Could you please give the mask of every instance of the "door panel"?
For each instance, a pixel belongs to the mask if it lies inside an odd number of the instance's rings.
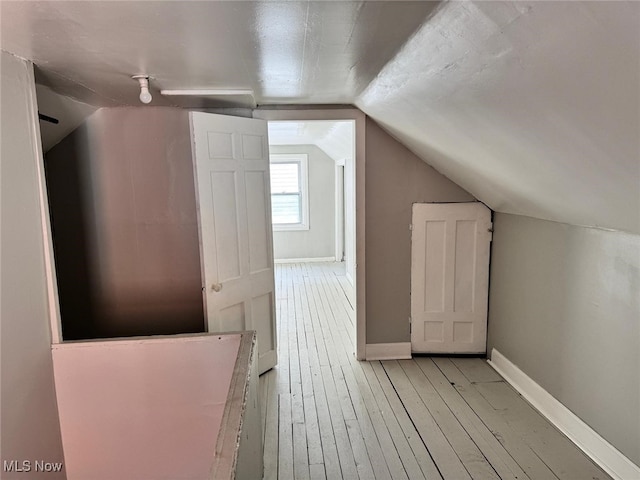
[[[445,242],[446,238],[445,231],[446,226],[445,222],[437,221],[428,221],[424,223],[425,233],[425,238],[424,271],[419,273],[423,274],[424,282],[424,312],[444,312],[445,278],[445,259],[446,247]]]
[[[264,155],[268,155],[268,152],[265,152],[263,146],[263,140],[262,136],[258,135],[249,135],[243,134],[242,137],[243,154],[245,160],[259,160],[263,159]]]
[[[272,240],[267,126],[266,121],[194,112],[190,112],[193,145],[199,221],[204,301],[208,331],[233,331],[249,329],[257,331],[258,345],[258,368],[261,373],[276,365],[276,347],[274,289],[274,269]]]
[[[273,294],[265,294],[252,299],[252,325],[254,325],[258,335],[261,336],[262,340],[258,346],[259,352],[262,354],[274,350],[275,346],[273,341],[272,330],[268,328],[265,328],[264,322],[260,322],[260,318],[268,314],[273,308]]]
[[[490,210],[481,203],[464,204],[414,204],[413,210],[411,302],[412,334],[412,351],[423,353],[482,353],[486,351],[486,332],[488,285],[489,248],[491,237],[491,221]]]
[[[247,189],[248,234],[249,238],[249,268],[251,273],[255,273],[272,268],[270,261],[271,256],[268,249],[269,241],[267,237],[268,233],[272,231],[268,223],[269,219],[269,213],[265,209],[265,204],[262,200],[268,196],[269,183],[264,172],[259,171],[257,172],[251,171],[246,173],[245,178]]]
[[[219,322],[218,331],[242,331],[246,329],[245,322],[244,303],[241,302],[234,305],[231,305],[220,310],[219,315]]]
[[[239,218],[236,179],[235,172],[211,172],[210,193],[212,197],[212,209],[208,211],[200,209],[200,215],[212,215],[208,220],[215,227],[215,245],[219,252],[225,252],[221,255],[217,255],[217,277],[220,282],[227,282],[233,279],[237,279],[241,277],[239,234],[238,230]]]
[[[474,257],[476,253],[477,222],[464,220],[466,221],[456,221],[456,229],[454,285],[454,312],[468,312],[472,313],[474,308],[474,277],[475,261]]]
[[[211,131],[207,132],[208,148],[208,158],[213,159],[219,158],[222,159],[235,158],[233,151],[233,133],[215,132]]]

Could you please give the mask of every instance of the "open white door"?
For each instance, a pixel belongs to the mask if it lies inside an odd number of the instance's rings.
[[[258,342],[258,367],[261,374],[277,364],[274,286],[274,269],[272,241],[267,121],[197,112],[190,112],[196,184],[205,311],[208,331],[213,332],[256,330]]]
[[[491,211],[481,203],[464,203],[460,204],[413,204],[411,291],[411,335],[412,351],[418,353],[486,353],[489,257],[491,237]]]

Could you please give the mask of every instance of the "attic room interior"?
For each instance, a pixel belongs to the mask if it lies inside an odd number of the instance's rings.
[[[202,1],[1,1],[0,6],[1,253],[0,258],[0,453],[3,479],[408,479],[640,479],[640,3],[632,1]]]

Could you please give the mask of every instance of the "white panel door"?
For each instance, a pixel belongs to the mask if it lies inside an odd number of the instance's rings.
[[[489,257],[491,237],[491,211],[481,203],[463,203],[459,204],[414,204],[412,226],[411,313],[411,335],[412,351],[418,353],[486,353]]]
[[[274,267],[272,241],[267,121],[197,112],[190,112],[190,119],[193,145],[203,281],[203,293],[208,332],[256,330],[258,342],[258,367],[261,374],[277,364],[274,283]]]

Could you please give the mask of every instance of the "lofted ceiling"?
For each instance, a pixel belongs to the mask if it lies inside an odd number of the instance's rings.
[[[160,97],[158,89],[194,88],[252,89],[251,101],[260,104],[354,104],[430,164],[495,210],[580,225],[588,225],[640,233],[640,2],[550,2],[296,1],[257,1],[160,1],[0,2],[2,49],[29,59],[37,65],[37,80],[56,92],[92,106],[140,105],[131,75],[145,72],[152,77],[153,104],[195,107],[242,105],[221,97],[193,99]]]
[[[355,144],[354,122],[349,120],[337,121],[326,120],[328,121],[270,121],[268,127],[269,145],[316,145],[338,164],[344,165],[345,160],[353,159]]]
[[[97,107],[83,103],[66,96],[58,95],[49,88],[43,85],[36,85],[36,90],[39,113],[55,119],[58,123],[54,123],[46,121],[40,121],[40,133],[44,152],[47,151],[79,126],[87,117],[97,110]]]
[[[495,210],[573,224],[594,226],[640,233],[640,2],[510,2],[452,2],[439,9],[386,66],[358,99],[355,104],[430,164]]]

